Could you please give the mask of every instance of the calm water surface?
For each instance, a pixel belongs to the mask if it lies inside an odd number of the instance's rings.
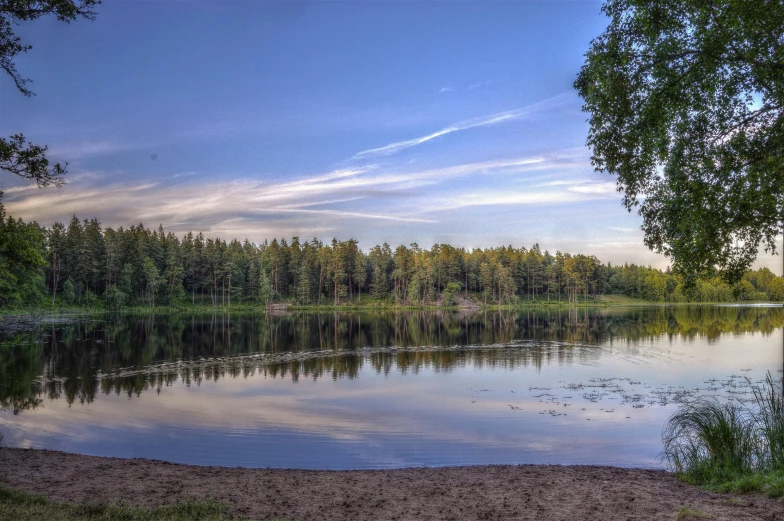
[[[210,315],[124,316],[44,327],[41,331],[0,339],[0,429],[4,445],[53,449],[92,455],[151,458],[203,465],[329,469],[520,463],[597,464],[660,468],[661,428],[681,401],[705,393],[742,401],[750,397],[748,381],[760,381],[768,370],[781,375],[784,319],[783,307],[703,306],[527,312],[439,313],[304,313],[282,316],[222,314]]]

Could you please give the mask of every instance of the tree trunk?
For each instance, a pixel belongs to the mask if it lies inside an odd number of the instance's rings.
[[[57,287],[59,282],[59,276],[60,268],[57,264],[56,257],[56,253],[54,253],[54,260],[53,265],[56,269],[53,269],[53,274],[54,282],[53,287],[52,306],[55,302]]]

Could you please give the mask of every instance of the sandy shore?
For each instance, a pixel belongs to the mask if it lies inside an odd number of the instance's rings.
[[[209,498],[228,503],[232,514],[249,519],[283,518],[293,520],[523,520],[549,521],[608,520],[674,520],[683,506],[709,514],[712,520],[784,520],[784,502],[755,495],[736,496],[713,494],[680,483],[670,474],[662,471],[583,466],[485,466],[364,471],[318,471],[250,469],[178,465],[159,461],[94,457],[42,450],[0,448],[0,481],[10,487],[43,495],[52,500],[85,503],[104,502],[150,506],[184,500]]]

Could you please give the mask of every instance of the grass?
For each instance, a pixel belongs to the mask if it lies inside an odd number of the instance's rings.
[[[712,518],[711,515],[700,510],[684,506],[681,507],[676,515],[676,521],[700,521]]]
[[[665,302],[653,301],[631,297],[625,295],[611,294],[609,295],[604,295],[600,297],[600,302],[610,306],[639,306],[662,305],[666,304],[669,305],[676,304],[671,302]]]
[[[780,471],[773,471],[769,472],[757,471],[737,478],[707,487],[712,491],[726,493],[740,493],[759,492],[774,498],[784,498],[784,472]]]
[[[737,493],[760,492],[772,497],[784,498],[784,399],[781,387],[768,372],[765,384],[753,387],[754,399],[750,406],[732,402],[722,403],[714,398],[701,398],[686,404],[668,420],[663,432],[664,450],[663,455],[681,480],[715,491]]]
[[[13,490],[0,486],[0,519],[7,520],[52,521],[153,521],[224,521],[233,519],[227,512],[226,505],[212,501],[183,503],[158,507],[149,509],[123,506],[107,505],[77,505],[65,503],[53,503],[40,496]]]

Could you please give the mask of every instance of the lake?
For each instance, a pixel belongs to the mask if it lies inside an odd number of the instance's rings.
[[[45,448],[91,455],[150,458],[201,465],[335,469],[522,463],[591,464],[661,468],[661,429],[681,402],[703,394],[744,401],[750,398],[750,385],[763,379],[768,371],[781,378],[784,312],[781,306],[659,306],[538,311],[357,313],[224,314],[126,315],[89,318],[0,339],[0,433],[6,446]]]

